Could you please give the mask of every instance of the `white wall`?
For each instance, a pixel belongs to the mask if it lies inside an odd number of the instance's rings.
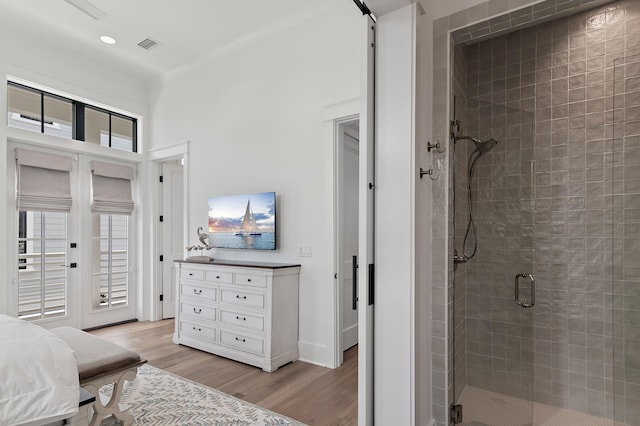
[[[430,9],[430,13],[432,14],[434,20],[444,17],[462,10],[470,8],[483,3],[489,3],[485,0],[449,0],[445,1],[439,0],[421,0],[426,4],[426,8]]]
[[[207,200],[209,196],[270,191],[277,192],[278,250],[274,252],[215,250],[210,255],[219,258],[301,263],[300,290],[300,340],[301,358],[320,364],[330,364],[334,354],[328,349],[333,338],[332,293],[334,284],[333,241],[333,142],[324,138],[323,118],[324,106],[359,97],[360,84],[360,14],[351,2],[345,2],[323,14],[289,28],[227,51],[208,62],[167,76],[157,89],[152,104],[152,148],[165,147],[185,140],[189,141],[189,214],[189,242],[195,242],[197,226],[207,227]],[[312,257],[298,257],[299,245],[312,245]]]
[[[0,285],[0,313],[10,312],[9,306],[13,302],[8,296],[15,265],[8,262],[10,252],[16,248],[16,235],[7,235],[7,229],[5,225],[15,210],[15,200],[13,192],[7,185],[7,159],[6,88],[6,79],[8,75],[26,80],[101,104],[140,115],[147,115],[147,95],[146,80],[139,75],[134,75],[108,61],[87,60],[82,49],[76,47],[72,41],[58,39],[52,36],[46,39],[31,33],[17,23],[3,22],[0,28],[0,70],[0,118],[0,142],[3,146],[0,150],[0,196],[5,202],[0,203],[0,241],[4,242],[0,247],[0,270],[5,271],[5,277]]]

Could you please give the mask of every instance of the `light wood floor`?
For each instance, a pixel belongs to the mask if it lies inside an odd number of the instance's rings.
[[[165,320],[152,322],[138,322],[114,326],[92,331],[91,333],[136,351],[152,365],[226,393],[310,425],[357,425],[357,346],[345,352],[343,365],[337,369],[328,369],[300,361],[288,364],[273,373],[267,373],[258,368],[173,343],[174,320]]]

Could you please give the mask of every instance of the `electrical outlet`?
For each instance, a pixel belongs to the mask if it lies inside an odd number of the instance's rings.
[[[312,246],[310,245],[302,245],[300,246],[299,247],[299,257],[311,257],[312,255]]]

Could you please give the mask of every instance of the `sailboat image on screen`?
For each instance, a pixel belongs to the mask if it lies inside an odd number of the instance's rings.
[[[250,203],[250,199],[248,199],[246,208],[242,223],[241,222],[240,230],[234,234],[237,236],[258,236],[263,235],[258,229],[253,211],[252,211]]]
[[[226,249],[276,250],[276,192],[264,192],[260,193],[214,196],[208,198],[208,226],[210,247]]]

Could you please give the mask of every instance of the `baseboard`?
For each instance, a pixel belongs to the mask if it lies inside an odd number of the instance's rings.
[[[327,367],[327,350],[326,346],[304,341],[298,341],[299,353],[299,360],[316,365],[324,367]]]
[[[349,327],[348,327],[343,330],[343,337],[342,341],[343,345],[343,348],[349,348],[358,343],[358,324],[355,324]]]

